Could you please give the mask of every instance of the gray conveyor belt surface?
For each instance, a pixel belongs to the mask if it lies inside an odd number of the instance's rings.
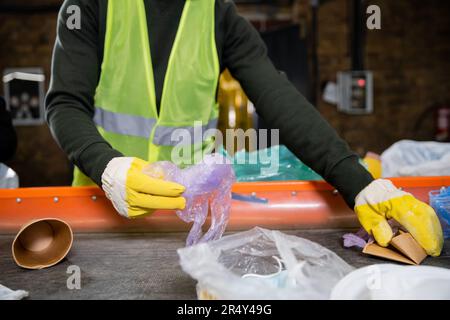
[[[18,267],[14,262],[11,255],[11,244],[14,236],[8,235],[0,235],[0,283],[14,290],[21,289],[29,291],[29,299],[196,299],[195,286],[196,282],[183,272],[178,262],[178,256],[176,250],[184,245],[186,233],[166,233],[162,234],[146,233],[92,233],[90,234],[75,234],[73,247],[67,258],[57,265],[48,269],[38,270],[25,270]],[[286,231],[287,233],[303,237],[316,242],[335,252],[351,265],[357,268],[376,263],[383,263],[387,261],[362,254],[356,249],[344,249],[342,245],[342,235],[349,230],[322,229],[320,230],[308,230]],[[442,255],[438,258],[428,257],[422,264],[450,268],[450,241],[446,241]],[[81,270],[81,290],[68,290],[66,283],[70,274],[65,272],[70,265],[77,265]]]

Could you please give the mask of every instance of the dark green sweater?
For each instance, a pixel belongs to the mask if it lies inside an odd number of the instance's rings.
[[[216,43],[221,70],[228,68],[235,78],[240,82],[249,98],[254,103],[257,112],[270,127],[279,129],[281,138],[288,148],[306,164],[312,168],[339,190],[350,207],[354,206],[354,198],[373,178],[358,162],[358,158],[315,109],[295,88],[289,81],[276,70],[267,56],[266,48],[257,31],[243,18],[237,14],[235,6],[231,1],[216,0]],[[100,136],[93,122],[94,108],[94,94],[99,79],[106,25],[107,0],[66,0],[59,14],[57,36],[53,58],[51,84],[46,100],[47,119],[55,138],[74,164],[100,185],[103,171],[110,160],[123,154],[114,149]],[[185,0],[144,0],[147,13],[149,36],[155,81],[155,87],[158,106],[160,98],[169,56],[176,33],[183,6]],[[81,30],[70,30],[66,27],[67,7],[75,4],[81,8]]]

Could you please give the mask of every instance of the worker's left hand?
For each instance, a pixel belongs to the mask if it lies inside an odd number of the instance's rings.
[[[394,236],[390,226],[387,221],[389,219],[394,219],[406,229],[424,249],[429,255],[436,256],[440,255],[443,245],[443,235],[441,226],[438,218],[433,208],[417,199],[409,193],[399,190],[389,180],[379,179],[371,183],[359,193],[355,200],[355,211],[361,224],[366,231],[373,236],[379,245],[386,247]]]

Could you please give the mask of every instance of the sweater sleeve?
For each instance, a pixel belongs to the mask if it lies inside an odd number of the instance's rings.
[[[115,150],[103,138],[99,133],[93,121],[94,111],[94,97],[99,77],[100,68],[99,31],[98,23],[99,5],[98,1],[88,0],[66,0],[63,4],[58,17],[57,28],[57,36],[54,48],[52,66],[50,87],[46,97],[46,117],[52,133],[59,145],[66,153],[71,161],[96,183],[101,186],[101,176],[107,164],[112,158],[121,156],[121,153]],[[67,27],[66,23],[71,14],[66,11],[72,5],[78,6],[81,11],[81,28],[72,30]]]
[[[249,98],[254,104],[258,114],[271,128],[279,129],[280,138],[293,153],[307,165],[313,169],[338,190],[348,205],[353,209],[355,196],[373,180],[370,174],[359,162],[358,156],[352,152],[346,142],[341,139],[335,131],[322,117],[315,107],[310,104],[297,90],[273,65],[267,55],[267,48],[258,33],[247,20],[237,14],[235,6],[229,3],[224,13],[225,42],[223,54],[224,64],[241,84]]]

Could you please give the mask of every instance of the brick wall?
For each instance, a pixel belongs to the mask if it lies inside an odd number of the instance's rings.
[[[397,140],[407,138],[423,140],[433,139],[434,125],[432,114],[428,114],[419,130],[414,130],[414,126],[424,110],[433,103],[441,101],[450,101],[450,1],[442,0],[423,1],[419,0],[366,0],[364,4],[375,4],[381,7],[382,21],[382,29],[366,32],[365,68],[374,71],[374,101],[375,111],[373,115],[361,116],[353,116],[338,113],[335,107],[320,100],[319,107],[321,112],[357,152],[362,153],[368,150],[381,152]],[[334,79],[337,71],[349,69],[351,65],[349,35],[351,30],[348,21],[350,10],[348,0],[326,1],[319,9],[319,55],[320,83]]]
[[[51,57],[56,31],[56,20],[57,12],[49,9],[35,14],[0,13],[0,73],[6,68],[15,67],[40,67],[44,69],[47,82],[46,89],[47,89],[50,75]],[[17,127],[17,131],[19,142],[17,154],[13,160],[8,164],[16,170],[19,174],[22,186],[57,185],[62,185],[70,183],[70,175],[69,164],[66,156],[59,148],[52,137],[47,125],[33,126]],[[62,3],[55,0],[44,1],[34,0],[35,1],[2,0],[1,5],[49,5]],[[1,86],[0,93],[3,93],[3,86]]]
[[[318,107],[320,111],[357,152],[363,153],[368,150],[380,152],[397,140],[404,138],[431,139],[433,135],[433,124],[432,117],[426,118],[419,132],[413,132],[413,126],[424,109],[435,101],[450,100],[450,0],[366,0],[365,4],[378,4],[382,9],[382,31],[367,31],[366,58],[366,68],[374,71],[375,83],[375,111],[373,115],[361,116],[351,116],[338,113],[336,107],[319,100]],[[49,11],[36,14],[10,14],[0,13],[0,70],[10,67],[43,67],[48,81],[50,73],[51,53],[55,36],[56,12]],[[45,185],[58,185],[68,183],[70,179],[69,165],[65,155],[59,150],[46,126],[39,127],[21,127],[17,129],[20,141],[18,153],[11,166],[19,172],[24,186]],[[349,16],[349,0],[327,0],[322,2],[319,11],[319,44],[318,48],[320,77],[319,84],[329,80],[335,80],[336,71],[350,69]],[[58,0],[2,0],[2,4],[40,4],[49,5],[62,3]],[[299,0],[300,16],[310,22],[311,14],[308,5],[310,0]]]

